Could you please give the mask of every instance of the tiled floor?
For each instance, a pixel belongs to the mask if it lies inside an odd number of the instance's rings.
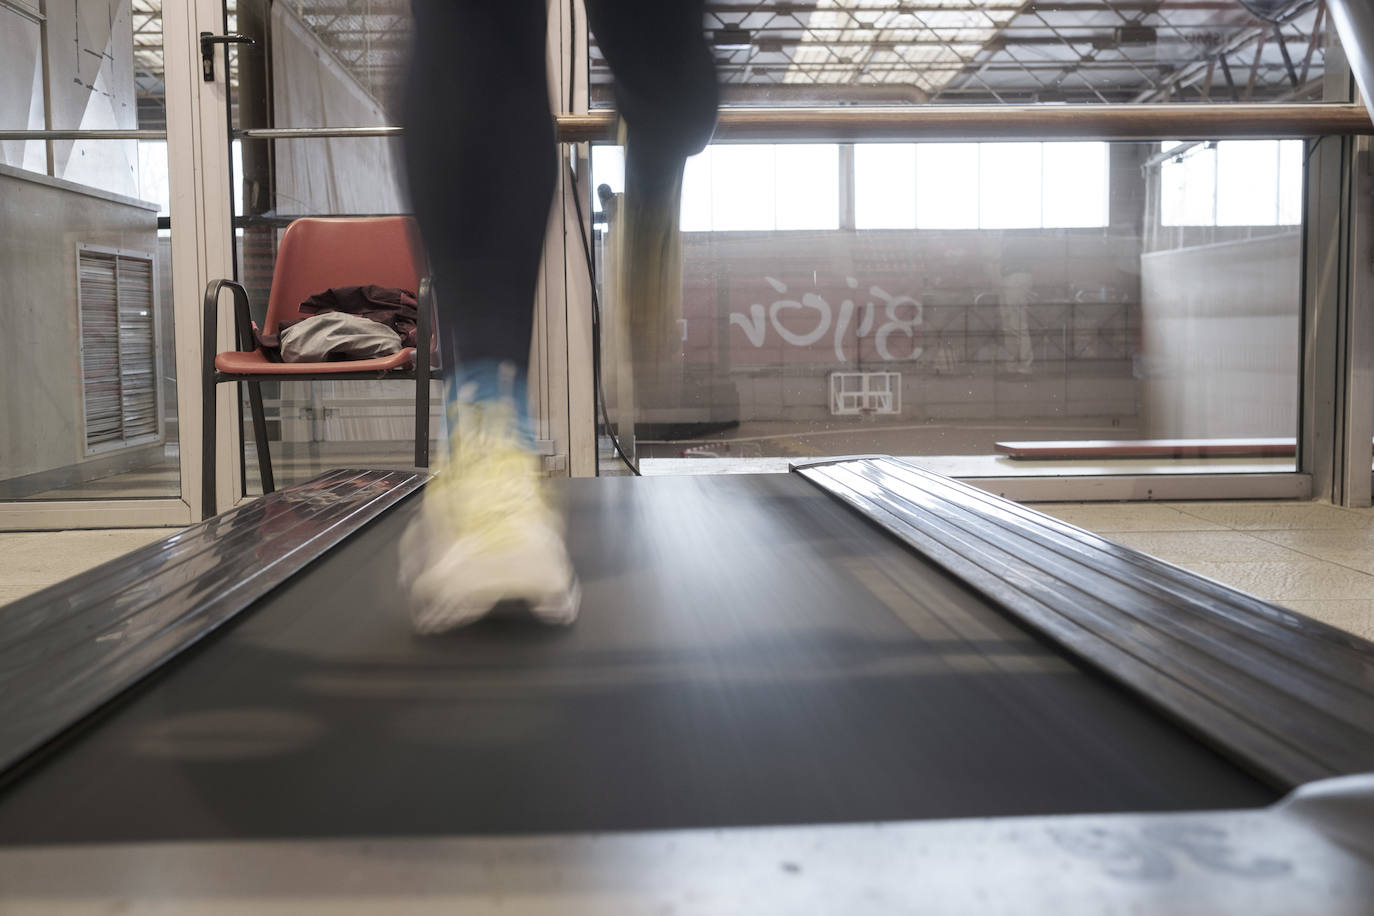
[[[1351,510],[1312,503],[1252,502],[1181,503],[1039,504],[1033,508],[1367,638],[1374,639],[1374,509]],[[6,603],[172,533],[164,528],[0,534],[0,604]]]
[[[0,533],[0,605],[16,600],[49,585],[92,568],[173,533],[177,529],[163,528],[142,528],[44,532]]]
[[[1033,508],[1232,586],[1374,640],[1374,509],[1347,509],[1312,503],[1260,502],[1085,504],[1038,504]]]

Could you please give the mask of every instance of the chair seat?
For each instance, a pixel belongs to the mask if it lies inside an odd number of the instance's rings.
[[[216,370],[227,374],[287,377],[297,375],[321,375],[363,372],[381,372],[413,368],[415,357],[415,348],[404,348],[394,354],[386,357],[324,362],[282,363],[269,360],[261,349],[250,351],[225,351],[217,354],[214,363]]]

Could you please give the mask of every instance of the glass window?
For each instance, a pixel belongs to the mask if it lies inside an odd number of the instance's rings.
[[[1300,140],[1279,141],[1279,224],[1284,225],[1300,225],[1303,220],[1304,183],[1305,171],[1305,143]]]
[[[1043,143],[1042,228],[1100,227],[1108,225],[1109,180],[1109,145],[1105,143],[1085,142]]]
[[[681,230],[691,232],[708,231],[712,230],[713,188],[710,147],[706,151],[687,160],[684,171],[681,218]],[[623,191],[623,165],[621,181],[612,188],[618,192]],[[615,148],[620,157],[623,164],[623,149]]]
[[[1039,228],[1041,223],[1042,160],[1040,143],[999,143],[979,145],[979,227],[986,229],[1017,228]]]
[[[139,141],[138,198],[158,204],[158,216],[170,215],[170,194],[167,155],[167,142],[162,140]]]
[[[711,228],[716,231],[745,230],[767,230],[775,228],[775,157],[773,147],[766,145],[728,145],[709,148],[704,154],[709,158],[711,173]],[[684,188],[684,195],[695,189]]]
[[[624,147],[609,145],[597,145],[592,149],[591,164],[593,188],[598,189],[604,185],[617,192],[623,190],[624,182]]]
[[[1089,228],[1107,226],[1109,189],[1108,147],[1107,143],[1065,142],[1053,143],[914,144],[904,145],[858,144],[855,146],[856,228],[990,229]],[[915,181],[909,183],[907,157],[915,161]],[[904,218],[913,210],[915,219]]]
[[[1162,225],[1184,227],[1254,227],[1299,225],[1303,197],[1304,145],[1302,141],[1266,141],[1223,141],[1216,143],[1163,143],[1163,152],[1177,151],[1177,155],[1160,164]]]
[[[916,229],[916,144],[856,144],[854,157],[855,223],[857,229]]]
[[[1161,187],[1162,221],[1164,226],[1214,226],[1216,222],[1216,150],[1213,144],[1192,144],[1181,150],[1176,157],[1166,161],[1161,167]],[[1178,149],[1184,145],[1166,142],[1164,150]]]
[[[1278,225],[1278,143],[1271,141],[1226,141],[1218,144],[1216,160],[1217,226]]]
[[[979,180],[980,176],[978,144],[921,144],[917,146],[916,224],[919,229],[973,229],[979,226]]]
[[[839,153],[835,144],[740,144],[709,147],[685,162],[680,228],[687,232],[801,230],[833,230],[839,227]],[[598,188],[604,184],[617,193],[624,191],[624,150],[618,147],[596,146],[592,154],[593,183]]]
[[[833,230],[839,228],[839,153],[836,144],[790,144],[775,146],[774,198],[775,202],[775,228],[781,230]]]

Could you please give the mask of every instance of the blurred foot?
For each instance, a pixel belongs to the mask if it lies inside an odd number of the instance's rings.
[[[402,584],[411,587],[413,628],[421,634],[437,633],[477,621],[502,601],[525,601],[536,618],[548,624],[567,625],[576,619],[581,594],[564,542],[561,514],[551,505],[539,473],[539,458],[523,440],[514,408],[508,398],[464,403],[460,395],[448,464],[425,489],[422,511],[403,536],[400,545]]]

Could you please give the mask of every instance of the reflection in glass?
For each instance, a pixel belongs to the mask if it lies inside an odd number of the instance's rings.
[[[1162,226],[1263,226],[1298,225],[1301,221],[1304,144],[1299,140],[1263,141],[1223,141],[1215,143],[1163,143],[1161,149],[1170,156],[1161,164],[1162,188]]]
[[[1216,156],[1214,144],[1193,145],[1170,159],[1161,167],[1162,187],[1162,224],[1166,226],[1211,226],[1216,224]],[[1181,144],[1167,143],[1162,146],[1165,152],[1173,152]]]
[[[681,402],[644,409],[636,428],[636,446],[648,470],[676,470],[683,458],[787,459],[861,453],[906,455],[958,475],[1291,471],[1292,456],[1264,457],[1265,439],[1291,440],[1296,428],[1301,259],[1300,228],[1279,223],[1284,201],[1301,188],[1301,142],[1241,145],[1227,160],[1264,205],[1226,211],[1256,223],[1219,225],[1217,147],[1201,143],[1162,157],[1160,144],[857,144],[852,157],[821,158],[787,187],[766,170],[778,160],[756,144],[745,155],[774,189],[771,198],[833,199],[813,188],[839,173],[838,212],[852,199],[854,228],[790,230],[761,221],[740,232],[684,218],[685,272]],[[1064,451],[1103,441],[1119,442],[1124,455],[1035,461],[1010,458],[1018,443],[1035,442]],[[1131,458],[1132,443],[1192,439],[1167,460]],[[1208,444],[1220,438],[1253,442],[1256,454],[1225,460],[1208,455]],[[592,169],[616,191],[616,149],[595,147]],[[724,145],[699,157],[703,163],[733,162]]]
[[[1321,101],[1328,41],[1328,20],[1320,0],[1266,0],[1262,3],[1216,2],[1120,2],[1084,0],[1068,3],[1024,3],[1001,0],[760,0],[748,4],[708,3],[704,27],[715,52],[727,105],[827,106],[834,105],[1104,103],[1205,103]],[[610,106],[614,99],[608,67],[593,41],[590,65],[591,105]]]
[[[1062,142],[1043,144],[1042,205],[1042,228],[1066,228],[1107,226],[1109,217],[1109,175],[1110,147],[1107,143],[1085,142]]]
[[[1041,177],[1042,167],[1041,144],[1037,143],[982,144],[979,149],[979,228],[990,229],[1028,227],[1039,227],[1041,223]]]
[[[167,214],[167,143],[83,138],[69,141],[0,141],[0,285],[6,334],[0,336],[0,500],[174,497],[180,494],[169,230],[158,230],[158,216]],[[99,0],[44,5],[21,0],[0,5],[0,129],[163,129],[166,123],[160,57],[150,59],[145,45],[161,41],[160,21],[147,0],[112,4]]]
[[[915,203],[916,199],[916,145],[907,143],[855,144],[855,227],[861,229],[914,229],[916,225]]]
[[[1303,221],[1302,209],[1304,198],[1305,160],[1306,153],[1305,144],[1300,141],[1280,141],[1278,145],[1279,149],[1279,193],[1278,224],[1288,226],[1300,225]]]
[[[230,3],[231,27],[258,38],[258,45],[236,50],[231,58],[231,115],[236,128],[288,128],[381,126],[395,123],[410,27],[409,4],[356,4],[346,17],[329,4]],[[303,216],[377,215],[404,212],[399,143],[388,139],[316,138],[271,141],[247,139],[236,142],[233,151],[236,251],[239,277],[249,291],[258,321],[265,315],[281,233],[292,219]],[[414,383],[399,381],[344,380],[263,383],[263,392],[274,473],[279,488],[339,467],[410,467],[413,463]],[[243,437],[246,492],[260,492],[258,465],[251,434]],[[435,449],[444,428],[442,397],[435,387],[430,425]],[[251,430],[245,395],[241,428]]]
[[[1278,199],[1281,186],[1278,179],[1279,145],[1272,141],[1229,141],[1218,144],[1216,162],[1217,226],[1277,225],[1278,221]]]
[[[715,231],[746,230],[771,230],[776,228],[776,176],[774,147],[766,145],[736,145],[711,148],[706,154],[710,175],[711,218],[709,229]],[[684,184],[684,196],[698,196],[696,189]]]
[[[917,173],[916,224],[919,229],[977,229],[980,215],[980,172],[978,144],[922,144],[917,146],[916,167]]]
[[[838,147],[834,144],[788,144],[775,147],[775,228],[779,230],[833,230],[839,227],[839,194]]]
[[[711,231],[713,227],[714,190],[711,151],[713,147],[708,147],[702,154],[688,158],[684,171],[680,226],[683,231]],[[613,182],[612,187],[617,191],[623,190],[623,149],[618,147],[597,147],[594,162],[603,159],[603,149],[619,163],[619,172],[614,175],[607,174],[607,179]]]

